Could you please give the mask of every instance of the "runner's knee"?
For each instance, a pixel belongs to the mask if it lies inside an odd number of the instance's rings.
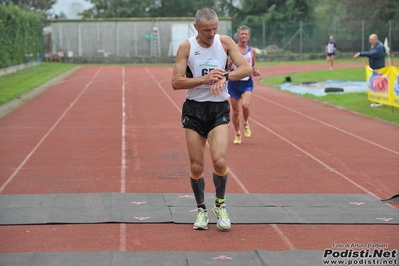
[[[226,164],[226,160],[224,158],[220,158],[218,159],[214,159],[213,161],[213,165],[215,173],[221,173],[225,172],[227,168]]]
[[[200,179],[203,173],[204,169],[203,165],[202,165],[198,163],[192,163],[191,166],[191,171],[190,176],[194,179]]]
[[[249,110],[250,103],[248,102],[243,102],[242,107],[244,110]]]

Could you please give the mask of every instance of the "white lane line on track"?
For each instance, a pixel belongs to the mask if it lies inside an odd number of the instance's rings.
[[[349,132],[330,124],[317,119],[297,111],[293,109],[277,103],[275,102],[255,94],[253,94],[253,96],[278,106],[282,108],[290,111],[304,117],[317,122],[341,132],[361,140],[378,147],[393,153],[399,155],[399,152],[396,151],[369,140],[366,139],[354,134]]]
[[[288,140],[278,134],[259,122],[252,118],[249,119],[261,127],[265,129],[279,138],[288,143],[308,156],[317,162],[325,167],[330,171],[335,173],[343,178],[350,183],[362,190],[376,199],[381,200],[380,198],[373,193],[354,181],[350,178],[338,171],[337,171],[325,163]],[[335,126],[302,113],[295,110],[260,96],[253,93],[253,96],[290,111],[296,114],[317,122],[326,126],[334,129],[368,143],[372,145],[376,146],[385,150],[399,155],[399,152],[393,150],[379,144],[366,139],[344,130]]]
[[[343,178],[352,184],[375,198],[380,200],[380,198],[348,177],[331,167],[311,154],[304,150],[299,147],[292,142],[285,138],[280,135],[254,119],[250,118],[250,120],[271,133],[282,140],[294,147],[296,149],[307,155],[309,157],[325,167],[327,169],[330,171],[335,173]]]
[[[121,136],[121,178],[120,183],[121,189],[121,193],[125,193],[126,191],[126,166],[127,168],[126,161],[126,100],[125,96],[126,90],[126,78],[125,67],[123,67],[122,70],[122,106]],[[126,224],[122,223],[120,225],[120,251],[126,251],[126,234],[127,236],[126,228]]]
[[[120,179],[121,187],[121,193],[126,193],[126,171],[127,167],[126,154],[126,101],[126,85],[135,81],[126,81],[126,69],[127,68],[123,67],[122,74],[122,117],[121,128],[122,126],[121,135],[121,143],[122,141],[121,150],[121,181]],[[127,235],[127,229],[125,223],[120,223],[119,251],[126,251]]]
[[[87,89],[88,87],[94,83],[94,79],[97,77],[100,72],[102,68],[101,66],[99,69],[90,80],[83,89],[74,100],[62,114],[58,119],[48,131],[35,146],[10,176],[0,188],[0,192],[1,194],[6,187],[14,178],[24,166],[30,158],[40,146],[47,138],[60,122],[65,116],[70,109],[72,108]]]
[[[297,249],[293,243],[290,240],[281,230],[278,226],[277,224],[271,224],[272,228],[288,247],[291,250],[295,250]],[[153,76],[147,67],[146,66],[146,70],[160,89],[166,96],[176,108],[179,112],[180,114],[182,111],[169,95],[167,94],[165,90],[162,86],[160,82]],[[229,170],[229,176],[233,178],[233,179],[243,191],[246,195],[250,193],[246,188],[244,185],[234,173],[230,168]],[[173,69],[169,68],[167,69],[171,70]]]
[[[349,135],[376,146],[395,154],[399,154],[399,153],[386,147],[358,136],[342,129],[334,126],[325,122],[309,116],[287,107],[255,94],[252,95],[256,97],[273,104],[285,109],[293,112],[299,115],[320,123],[324,125],[332,128]],[[319,163],[326,167],[326,168],[340,176],[346,180],[350,183],[354,185],[368,194],[379,200],[382,200],[380,198],[351,179],[343,174],[335,170],[320,160],[301,149],[297,146],[290,142],[262,124],[252,118],[248,118],[252,121],[256,123],[270,132],[276,136],[287,142],[291,145],[303,152]],[[389,207],[396,208],[392,204],[386,203]]]
[[[121,177],[120,184],[121,188],[121,193],[125,193],[126,191],[126,102],[125,98],[126,86],[126,82],[125,67],[123,67],[122,70],[122,89],[121,87],[122,93],[122,111],[121,132]]]

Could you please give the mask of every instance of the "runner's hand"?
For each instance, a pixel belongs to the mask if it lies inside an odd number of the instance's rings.
[[[211,94],[215,96],[215,97],[220,95],[223,90],[224,86],[224,84],[226,81],[225,77],[224,76],[219,80],[217,81],[212,83],[210,90]]]
[[[215,69],[211,71],[210,71],[208,75],[209,75],[212,81],[210,91],[210,93],[216,97],[217,96],[219,96],[222,91],[224,87],[224,83],[226,82],[226,79],[223,74],[223,70],[219,69]]]
[[[253,67],[252,72],[253,76],[259,76],[261,73],[258,69],[254,68]]]

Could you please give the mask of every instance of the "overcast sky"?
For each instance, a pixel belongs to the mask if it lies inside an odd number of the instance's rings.
[[[77,14],[89,8],[93,5],[91,3],[85,0],[57,0],[57,3],[53,5],[52,11],[56,14],[59,15],[62,11],[67,17],[67,19],[73,19],[80,18]]]

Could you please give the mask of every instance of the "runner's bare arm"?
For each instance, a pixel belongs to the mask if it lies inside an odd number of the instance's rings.
[[[224,48],[228,54],[232,61],[237,67],[238,68],[229,73],[229,80],[239,80],[245,77],[250,76],[252,71],[249,65],[239,51],[236,43],[231,38],[231,37],[225,35],[221,35],[221,40]]]
[[[198,77],[194,77],[190,78],[186,76],[186,73],[190,48],[189,40],[185,40],[180,46],[177,52],[176,59],[174,66],[172,77],[172,86],[174,90],[184,90],[189,89],[205,84],[209,84],[212,82],[219,80],[222,76],[222,70],[216,71],[210,71],[207,75]]]
[[[258,76],[260,75],[260,71],[255,67],[256,61],[256,53],[255,49],[253,49],[251,50],[252,56],[252,75],[254,76]]]

